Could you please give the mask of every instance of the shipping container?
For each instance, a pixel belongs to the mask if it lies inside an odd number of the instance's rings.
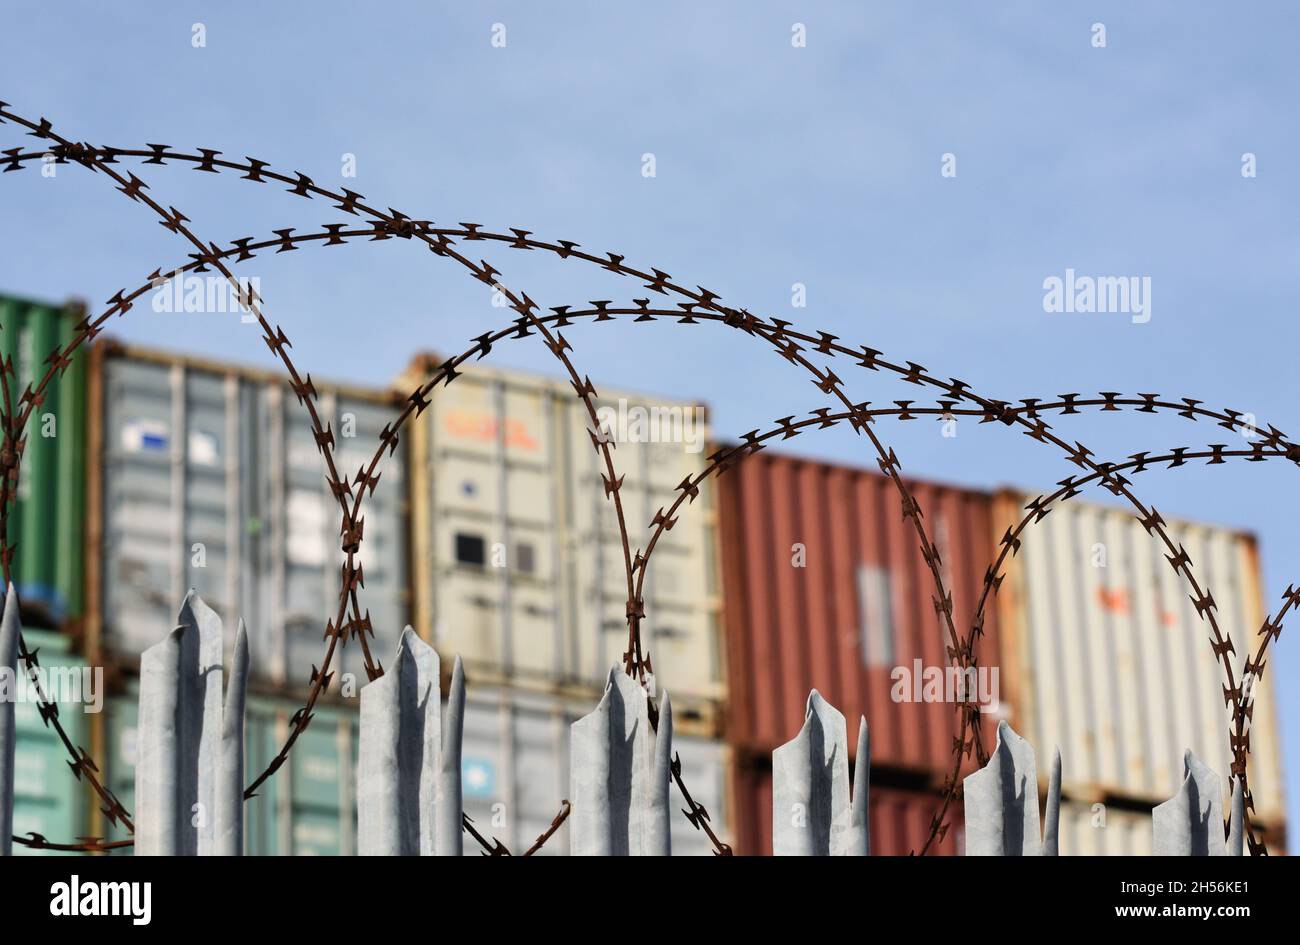
[[[849,720],[851,737],[860,715],[870,724],[873,766],[921,773],[937,784],[951,771],[952,745],[957,723],[955,674],[947,675],[949,636],[934,606],[935,587],[912,528],[902,515],[897,487],[878,473],[763,451],[743,459],[718,480],[730,705],[726,721],[728,741],[750,754],[769,753],[799,732],[809,692],[815,688]],[[967,633],[983,575],[992,556],[991,498],[985,494],[926,483],[908,483],[939,552],[959,634]],[[992,749],[998,712],[998,621],[989,619],[978,647],[983,675],[976,679],[984,712],[984,744]]]
[[[86,783],[75,776],[69,766],[69,753],[54,728],[41,719],[38,701],[22,698],[15,702],[15,753],[13,834],[24,837],[34,832],[55,843],[73,843],[86,834],[91,796]],[[36,651],[38,663],[44,672],[42,690],[57,703],[59,722],[75,747],[87,746],[88,713],[95,711],[95,697],[103,695],[102,676],[86,675],[86,663],[69,651],[69,637],[55,632],[25,629],[23,635],[28,651]],[[26,855],[42,852],[14,843],[14,854]],[[25,666],[20,659],[19,668],[23,680],[22,693],[29,693]]]
[[[323,628],[335,615],[344,556],[338,545],[340,514],[305,411],[282,376],[101,341],[91,360],[90,391],[89,554],[87,565],[89,653],[100,659],[132,662],[171,625],[188,588],[194,587],[224,619],[227,648],[231,645],[239,617],[247,624],[254,677],[276,684],[303,685],[324,651]],[[405,452],[400,449],[380,466],[381,482],[364,504],[365,539],[358,557],[365,575],[359,601],[373,622],[372,654],[381,661],[393,652],[407,618]],[[398,411],[392,394],[316,382],[320,418],[334,432],[338,474],[352,478],[378,447],[378,435]],[[365,680],[360,646],[351,641],[333,666]]]
[[[25,431],[26,444],[21,465],[16,508],[10,512],[9,544],[17,546],[11,569],[20,596],[24,627],[57,627],[82,613],[84,549],[87,351],[79,349],[68,368],[48,385],[42,402],[34,408]],[[0,360],[12,360],[16,376],[9,396],[17,409],[22,393],[44,375],[51,354],[69,343],[86,311],[78,302],[59,307],[0,296]]]
[[[560,698],[540,693],[473,687],[467,696],[462,757],[464,809],[484,836],[501,840],[515,854],[525,851],[549,826],[569,792],[569,725],[595,708],[595,702]],[[290,753],[289,760],[245,806],[245,849],[249,855],[350,855],[356,853],[356,765],[358,746],[358,714],[354,705],[318,706],[315,719]],[[673,745],[692,796],[709,810],[714,828],[726,840],[729,824],[726,797],[727,753],[721,742],[677,734]],[[250,782],[274,756],[288,735],[289,721],[301,703],[284,697],[255,696],[249,700],[246,719],[246,771]],[[107,715],[109,784],[129,810],[133,806],[136,741],[136,696],[131,691],[110,701]],[[707,838],[686,821],[674,796],[672,812],[674,855],[709,854]],[[568,854],[567,823],[542,849],[548,855]],[[465,854],[477,856],[481,849],[466,835]],[[119,829],[112,836],[125,837]]]
[[[464,808],[482,833],[498,838],[516,853],[525,850],[549,827],[560,808],[561,800],[570,797],[570,725],[593,710],[598,700],[560,697],[524,690],[471,686],[468,691],[462,759]],[[682,776],[693,798],[708,810],[712,828],[724,842],[730,842],[732,826],[727,787],[729,752],[720,740],[687,735],[675,730],[672,749],[681,758]],[[710,855],[713,849],[704,833],[694,828],[680,811],[686,806],[676,786],[670,789],[672,855]],[[541,851],[549,855],[568,854],[570,830],[566,822]]]
[[[432,403],[411,429],[411,522],[415,628],[447,658],[459,655],[477,678],[546,691],[599,693],[611,666],[620,662],[627,643],[625,570],[615,511],[603,485],[604,466],[593,446],[589,417],[568,382],[477,366],[433,392]],[[704,719],[715,715],[725,687],[719,631],[714,508],[708,483],[658,541],[644,584],[643,649],[649,653],[660,685],[671,690],[676,705]],[[673,504],[683,479],[705,468],[707,452],[707,413],[698,405],[599,388],[601,419],[608,420],[632,553],[646,546],[654,513]],[[437,357],[420,356],[396,384],[406,395],[435,370]]]
[[[921,850],[929,834],[930,823],[941,807],[941,794],[921,788],[877,783],[873,780],[869,787],[868,804],[871,856],[906,856]],[[772,856],[772,828],[773,808],[771,760],[770,756],[736,760],[733,776],[735,803],[735,851],[738,856]],[[950,826],[943,838],[932,847],[929,855],[955,855],[963,851],[961,805],[955,800],[949,809],[947,820]]]
[[[1165,560],[1166,547],[1127,510],[1073,500],[1061,504],[1023,534],[1019,553],[1010,560],[997,602],[1003,642],[1003,694],[1012,725],[1037,748],[1040,758],[1061,747],[1064,793],[1081,800],[1130,799],[1159,803],[1174,795],[1183,780],[1183,751],[1191,749],[1225,779],[1230,775],[1229,712],[1224,706],[1222,669],[1210,647],[1208,625],[1198,617],[1187,585]],[[1265,617],[1256,547],[1251,536],[1219,527],[1169,520],[1167,530],[1173,542],[1186,548],[1203,591],[1213,594],[1220,628],[1234,639],[1236,681],[1240,684],[1242,662],[1257,645],[1257,632]],[[1285,819],[1277,714],[1273,694],[1274,674],[1267,673],[1255,690],[1250,777],[1255,819],[1280,831]],[[1019,519],[1033,495],[1007,491],[997,497],[993,534],[1001,535]]]

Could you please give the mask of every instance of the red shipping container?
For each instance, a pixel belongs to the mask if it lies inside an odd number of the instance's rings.
[[[871,856],[903,856],[920,852],[929,834],[930,824],[941,803],[939,793],[872,784],[868,801]],[[735,842],[734,850],[737,855],[772,855],[772,766],[760,763],[738,763],[733,773]],[[932,846],[926,855],[956,855],[962,846],[960,801],[953,801],[946,818],[949,828],[943,839]]]
[[[903,517],[898,489],[879,473],[764,451],[745,458],[718,480],[729,693],[726,736],[742,756],[767,754],[799,732],[809,691],[814,688],[847,717],[850,745],[856,736],[858,716],[865,715],[870,726],[873,768],[910,772],[934,787],[950,772],[957,714],[951,701],[913,701],[920,692],[917,669],[947,668],[948,634],[934,607],[935,588],[912,526]],[[939,554],[959,634],[967,632],[984,576],[996,553],[990,494],[908,481]],[[994,702],[986,706],[982,728],[986,749],[995,745],[998,641],[994,606],[990,606],[977,655]]]

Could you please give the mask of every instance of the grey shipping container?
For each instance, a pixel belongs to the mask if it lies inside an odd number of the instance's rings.
[[[339,513],[306,414],[282,376],[105,342],[95,345],[90,381],[90,453],[87,582],[89,651],[94,659],[132,662],[172,624],[187,588],[194,587],[224,619],[228,647],[240,617],[248,627],[254,676],[276,684],[304,685],[323,652],[322,631],[334,614],[340,587]],[[403,449],[383,461],[380,484],[364,505],[365,539],[359,556],[366,582],[358,595],[373,624],[372,654],[380,661],[392,652],[408,617]],[[338,472],[352,478],[378,447],[378,434],[397,412],[392,395],[316,382],[321,419],[334,431]],[[360,647],[350,642],[335,665],[365,681]]]
[[[549,826],[569,792],[569,725],[596,707],[594,701],[563,699],[538,693],[471,687],[467,698],[462,759],[464,809],[484,836],[501,840],[515,854],[525,851]],[[288,763],[245,806],[245,849],[249,855],[348,855],[356,853],[355,783],[358,715],[354,705],[318,706],[315,719],[291,752]],[[726,800],[727,754],[722,742],[677,735],[672,748],[681,756],[684,777],[693,797],[709,810],[713,827],[724,839],[730,839]],[[287,698],[251,698],[246,717],[246,767],[250,779],[263,769],[283,743],[292,715],[300,704]],[[109,784],[129,810],[134,794],[136,700],[130,692],[111,701],[107,715]],[[672,813],[673,850],[676,855],[710,853],[707,838],[688,823],[675,806]],[[543,854],[560,856],[569,852],[567,823],[544,845]],[[464,853],[477,856],[481,850],[467,835]],[[126,836],[120,829],[110,836]]]

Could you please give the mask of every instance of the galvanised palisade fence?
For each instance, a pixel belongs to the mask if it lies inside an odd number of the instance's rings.
[[[135,848],[139,855],[237,855],[242,853],[245,690],[249,668],[247,637],[241,621],[228,680],[222,662],[222,622],[192,591],[181,606],[177,628],[141,656],[136,784]],[[439,655],[407,627],[388,673],[362,688],[357,796],[359,852],[370,855],[462,855],[463,818],[460,762],[466,682],[458,659],[445,706],[441,700]],[[580,855],[671,855],[669,787],[672,779],[672,715],[667,693],[657,703],[631,677],[614,667],[600,703],[571,726],[571,852]],[[774,854],[869,856],[869,737],[865,717],[859,720],[854,775],[851,780],[845,717],[814,690],[809,697],[804,724],[793,739],[772,753]],[[1035,751],[1003,721],[988,762],[964,781],[966,853],[970,855],[1056,855],[1061,757],[1055,757],[1041,831]],[[1222,779],[1188,752],[1185,779],[1177,795],[1152,811],[1153,849],[1157,855],[1241,855],[1245,801],[1238,781],[1232,794],[1230,828],[1224,841]],[[6,699],[0,714],[0,823],[13,823],[14,703]],[[0,656],[11,681],[17,676],[18,598],[10,585],[0,626]]]
[[[627,599],[628,642],[621,670],[639,686],[649,686],[653,666],[641,642],[645,579],[659,539],[698,495],[701,483],[775,441],[846,423],[865,440],[895,490],[933,584],[935,614],[945,633],[949,660],[963,673],[976,668],[986,606],[1002,584],[1006,560],[1017,552],[1032,525],[1090,485],[1099,485],[1128,503],[1187,589],[1222,672],[1234,790],[1241,795],[1239,829],[1253,853],[1266,853],[1249,822],[1252,805],[1247,776],[1254,689],[1288,613],[1300,604],[1300,588],[1288,587],[1281,604],[1258,630],[1258,645],[1242,662],[1186,550],[1169,536],[1160,513],[1135,495],[1130,477],[1155,468],[1282,460],[1300,464],[1300,445],[1276,427],[1235,409],[1206,407],[1201,399],[1152,393],[1070,393],[1008,401],[980,394],[962,379],[944,377],[913,361],[890,360],[877,348],[844,344],[831,332],[798,330],[791,322],[724,304],[719,294],[655,267],[630,265],[618,252],[592,253],[573,241],[537,239],[530,230],[491,231],[476,222],[441,225],[372,203],[356,191],[324,187],[302,172],[284,172],[259,159],[229,160],[218,150],[179,151],[161,143],[132,149],[77,141],[56,132],[49,118],[29,119],[0,101],[0,120],[36,140],[36,147],[0,149],[3,174],[47,164],[77,165],[105,180],[189,246],[189,259],[165,270],[157,267],[136,289],[115,291],[100,314],[83,318],[70,342],[49,353],[45,375],[18,393],[12,363],[0,365],[0,563],[7,581],[13,556],[7,525],[22,460],[25,428],[51,382],[114,315],[126,315],[136,301],[172,277],[215,270],[231,287],[263,332],[263,340],[285,367],[289,386],[304,408],[340,512],[340,592],[334,614],[325,624],[325,653],[308,678],[309,694],[277,755],[243,790],[246,799],[279,770],[313,717],[313,708],[333,677],[330,668],[338,647],[355,640],[371,682],[384,676],[383,665],[370,653],[371,621],[360,601],[365,582],[358,556],[364,537],[363,501],[378,486],[383,459],[396,449],[403,425],[426,408],[438,384],[454,383],[466,361],[487,356],[506,341],[538,336],[557,361],[589,415],[592,445],[603,467],[604,493],[614,507],[620,532]],[[260,254],[395,239],[417,242],[501,294],[517,318],[477,337],[469,348],[439,365],[381,434],[373,457],[350,477],[335,462],[333,430],[321,418],[311,377],[295,367],[285,331],[267,320],[260,296],[237,278],[231,268]],[[718,325],[760,342],[802,371],[833,402],[802,417],[780,417],[769,429],[746,432],[740,444],[715,451],[703,472],[683,479],[675,501],[655,513],[643,549],[630,540],[611,437],[597,417],[595,386],[577,367],[562,328],[580,322],[620,321]],[[987,571],[971,624],[959,632],[940,554],[896,455],[875,430],[881,418],[909,421],[924,417],[965,418],[1014,431],[1056,450],[1079,471],[1026,505],[1026,515],[1002,537],[999,553]],[[335,210],[364,224],[331,223],[309,233],[283,227],[267,238],[242,237],[226,247],[200,239],[181,210],[153,198],[148,183],[123,164],[178,164],[259,184],[277,184],[301,199],[330,201]],[[1133,454],[1121,461],[1105,461],[1080,442],[1063,438],[1044,419],[1087,411],[1174,415],[1190,421],[1205,420],[1244,437],[1244,448],[1220,443]],[[621,303],[606,299],[542,309],[526,292],[508,285],[499,269],[476,252],[489,247],[541,253],[633,279],[647,294]],[[993,758],[982,740],[979,705],[967,696],[957,702],[951,769],[922,854],[948,829],[948,811],[962,789],[961,770],[969,756],[986,766]],[[839,357],[875,376],[889,376],[934,394],[934,404],[898,399],[888,406],[856,401],[828,362]],[[134,833],[132,816],[101,782],[93,759],[70,739],[59,722],[56,705],[41,697],[41,715],[63,740],[74,773],[95,791],[105,817]],[[686,804],[686,815],[722,855],[731,851],[713,831],[707,811],[692,799],[676,758],[668,770]],[[63,843],[42,838],[14,838],[31,847],[92,851],[133,843],[89,838]],[[654,830],[621,839],[621,828],[612,836],[595,831],[597,845],[654,845]],[[508,852],[462,819],[463,828],[490,854]],[[19,636],[16,646],[27,675],[34,676],[36,663]],[[646,710],[650,729],[660,725],[660,708],[650,703]],[[540,841],[551,835],[570,810],[562,803],[554,825]],[[633,778],[627,791],[638,796],[645,785]],[[653,306],[651,295],[671,300]]]

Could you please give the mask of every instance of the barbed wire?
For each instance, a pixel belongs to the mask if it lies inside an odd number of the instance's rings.
[[[758,335],[781,347],[783,356],[811,371],[819,388],[834,394],[848,406],[848,401],[839,390],[840,381],[828,370],[823,374],[799,355],[798,342],[811,343],[819,353],[831,355],[846,354],[873,370],[885,369],[900,375],[908,382],[936,386],[958,399],[979,403],[985,414],[982,423],[998,419],[1009,425],[1016,423],[1029,427],[1026,434],[1042,442],[1050,442],[1065,450],[1071,461],[1084,468],[1093,468],[1095,478],[1099,478],[1116,494],[1128,499],[1140,512],[1140,517],[1152,522],[1147,532],[1155,531],[1173,554],[1169,558],[1174,569],[1191,584],[1196,595],[1192,599],[1201,618],[1209,622],[1217,658],[1223,663],[1228,682],[1225,688],[1225,702],[1234,706],[1233,723],[1236,728],[1233,739],[1234,771],[1240,766],[1243,779],[1245,775],[1245,757],[1249,750],[1249,740],[1240,734],[1251,716],[1240,686],[1235,685],[1233,671],[1226,654],[1233,652],[1230,638],[1221,635],[1214,616],[1214,603],[1208,592],[1201,591],[1192,572],[1190,559],[1180,547],[1176,551],[1161,526],[1162,522],[1153,508],[1149,511],[1126,489],[1126,480],[1107,478],[1114,472],[1092,461],[1090,451],[1077,443],[1072,447],[1047,432],[1050,428],[1037,418],[1037,412],[1056,407],[1064,413],[1077,413],[1080,406],[1091,405],[1078,400],[1078,395],[1060,395],[1063,401],[1057,405],[1044,405],[1038,399],[1022,401],[1024,407],[1016,408],[1005,402],[987,400],[978,396],[963,383],[954,379],[948,384],[933,378],[919,365],[909,361],[905,367],[888,363],[879,358],[880,352],[865,347],[859,351],[838,345],[834,336],[821,331],[816,338],[786,329],[791,324],[774,318],[770,325],[742,310],[729,309],[716,303],[718,296],[700,287],[697,294],[671,283],[668,274],[654,268],[649,274],[622,264],[623,257],[610,253],[603,259],[578,250],[576,244],[566,241],[550,244],[530,239],[528,231],[512,230],[511,235],[487,233],[476,224],[463,224],[458,228],[414,228],[417,222],[391,211],[397,219],[413,225],[393,235],[417,235],[423,237],[437,254],[450,256],[468,268],[482,281],[497,273],[486,261],[477,266],[447,247],[452,240],[495,240],[519,249],[546,249],[564,258],[580,258],[616,272],[648,280],[647,288],[663,293],[672,292],[693,299],[692,303],[681,307],[687,317],[680,312],[666,313],[688,323],[705,314],[694,310],[697,305],[712,309],[728,324]],[[310,198],[309,190],[338,201],[339,208],[351,213],[375,211],[361,203],[361,196],[346,190],[340,195],[318,188],[302,173],[291,179],[269,170],[269,165],[251,158],[248,165],[218,159],[219,152],[202,150],[198,156],[171,152],[165,146],[151,145],[148,152],[131,152],[118,149],[91,149],[89,158],[85,150],[71,156],[92,167],[95,160],[114,162],[121,156],[144,157],[146,163],[163,163],[168,160],[191,161],[201,164],[195,169],[215,172],[217,166],[246,171],[245,178],[265,182],[272,179],[291,184],[291,192]],[[951,619],[951,597],[943,591],[942,576],[938,574],[937,552],[921,528],[917,529],[923,555],[937,578],[936,610],[943,613],[950,632],[950,656],[959,662],[973,658],[974,641],[983,633],[979,623],[974,623],[967,641],[957,642]],[[643,614],[638,601],[644,578],[644,559],[638,556],[642,562],[634,593],[629,593],[629,648],[624,667],[630,672],[639,672],[644,680],[644,671],[649,668],[648,658],[642,663],[639,648],[639,619]],[[898,474],[899,467],[892,451],[884,453],[882,445],[871,435],[873,445],[879,452],[882,471],[896,483],[903,498],[905,515],[919,524],[919,511]],[[959,707],[962,723],[961,732],[953,747],[958,759],[973,748],[982,751],[978,737],[978,728],[970,743],[966,741],[965,733],[972,720],[978,721],[978,708]],[[1276,631],[1271,617],[1260,632],[1263,637],[1255,661],[1247,663],[1262,674],[1264,654],[1270,641],[1280,636],[1280,622],[1290,605],[1290,601],[1276,617]],[[521,312],[521,322],[532,316],[535,307],[525,294],[521,299],[511,295],[512,308]],[[0,163],[10,162],[7,171],[17,169],[21,161],[33,159],[14,150],[4,152]],[[1183,403],[1174,405],[1187,416],[1209,415],[1197,407],[1201,402],[1184,399]],[[656,540],[685,496],[684,492],[659,524],[652,541]],[[1097,402],[1105,411],[1118,409],[1116,395],[1103,392],[1103,400]],[[1144,399],[1133,403],[1144,412],[1154,412],[1152,400],[1157,395],[1138,395]],[[633,567],[628,555],[627,537],[624,530],[625,569],[630,583]],[[993,568],[985,579],[985,592],[981,600],[988,596],[989,586],[996,576]],[[638,311],[653,319],[644,300],[637,300],[640,306]],[[431,382],[421,389],[426,394],[436,385],[439,375],[435,374]],[[393,427],[394,432],[409,412],[409,408]],[[1019,415],[1026,412],[1035,422],[1031,424]],[[11,116],[0,107],[0,120]],[[1280,434],[1270,426],[1270,435],[1280,439]],[[562,352],[570,347],[559,337]],[[359,508],[361,496],[356,496],[354,508]],[[555,345],[556,340],[547,336],[548,345]],[[575,381],[580,398],[584,394]],[[588,409],[595,424],[594,410]],[[998,561],[1005,559],[1005,548]],[[62,154],[59,159],[66,159],[70,154]],[[284,235],[293,231],[276,231]],[[1243,415],[1236,414],[1238,424]],[[395,438],[389,451],[397,445]],[[608,496],[610,481],[606,480]],[[382,444],[377,456],[384,451]],[[932,829],[931,840],[937,831]],[[1229,418],[1236,412],[1228,411]]]
[[[365,636],[373,634],[368,612],[362,618],[356,592],[364,583],[362,572],[353,562],[363,537],[364,520],[358,514],[367,485],[372,494],[378,480],[376,469],[386,447],[391,455],[398,445],[398,430],[414,406],[418,416],[429,404],[423,399],[404,408],[396,423],[382,431],[380,446],[366,471],[358,473],[360,487],[351,514],[346,506],[350,493],[346,478],[340,482],[332,455],[333,435],[328,426],[323,430],[315,406],[316,393],[309,377],[304,384],[288,354],[289,341],[280,328],[273,331],[257,305],[256,293],[238,282],[218,255],[214,254],[183,225],[188,219],[173,207],[168,213],[144,193],[148,185],[131,174],[129,182],[116,173],[92,146],[69,141],[54,133],[50,122],[42,118],[38,125],[7,112],[0,121],[7,119],[29,128],[31,136],[54,140],[57,161],[75,160],[93,171],[103,169],[125,195],[155,211],[166,228],[187,238],[198,250],[201,263],[215,265],[264,329],[266,343],[285,365],[295,394],[308,411],[317,445],[327,464],[327,482],[342,508],[342,544],[346,557],[342,570],[343,589],[336,621],[327,624],[328,651],[319,671],[313,666],[308,704],[293,717],[286,743],[245,792],[246,799],[283,765],[299,734],[310,724],[314,703],[331,678],[328,668],[338,636],[346,631],[360,638],[368,677],[373,680],[382,674],[382,667],[372,661]],[[566,352],[571,348],[562,337],[555,339],[533,313],[535,306],[526,295],[517,296],[492,277],[497,275],[487,263],[477,266],[451,249],[444,252],[469,268],[475,276],[506,296],[522,317],[530,319],[564,367],[579,398],[583,400],[594,427],[598,425],[595,403],[596,391],[589,378],[580,378]],[[623,480],[617,473],[609,445],[593,437],[593,445],[607,467],[606,496],[613,502],[622,541],[629,597],[628,618],[630,628],[629,649],[624,661],[627,673],[636,674],[644,685],[649,664],[640,653],[639,613],[634,613],[631,604],[632,569],[626,523],[618,490]],[[393,235],[408,236],[412,221],[392,210],[383,220]],[[346,626],[342,620],[350,604],[353,618]],[[200,163],[197,170],[210,170]]]

